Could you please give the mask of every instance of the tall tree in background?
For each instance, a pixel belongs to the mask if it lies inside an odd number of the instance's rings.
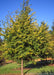
[[[54,38],[54,23],[53,21],[52,32]]]
[[[0,34],[0,47],[2,42],[1,36]],[[0,28],[0,33],[1,31],[1,26]]]
[[[1,48],[1,42],[2,44],[1,35],[0,37],[0,50]],[[0,51],[0,62],[1,60],[1,49]],[[0,28],[0,33],[1,31],[1,26]]]
[[[51,36],[49,32],[48,27],[46,23],[42,22],[40,28],[39,26],[39,31],[38,32],[39,38],[36,39],[39,39],[39,43],[38,41],[39,45],[39,55],[38,53],[39,57],[44,58],[46,58],[50,56],[51,49],[50,42],[50,36]]]
[[[3,59],[2,52],[3,54],[2,49],[2,43],[1,34],[0,37],[0,66],[3,60]],[[0,28],[0,34],[1,32],[1,26]]]
[[[51,32],[51,36],[52,48],[52,52],[51,50],[53,59],[54,57],[54,20],[53,23]]]

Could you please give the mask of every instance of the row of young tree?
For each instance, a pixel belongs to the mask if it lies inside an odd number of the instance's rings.
[[[48,25],[47,27],[47,23],[41,22],[41,25],[39,26],[36,19],[34,19],[33,15],[35,14],[33,13],[31,14],[30,12],[32,11],[29,4],[29,0],[25,1],[26,0],[23,0],[23,6],[21,11],[19,13],[17,10],[14,16],[10,16],[8,19],[7,17],[5,22],[3,22],[3,25],[1,29],[0,27],[0,35],[4,37],[3,41],[0,41],[0,54],[2,53],[2,55],[0,55],[0,59],[1,57],[2,59],[5,55],[5,59],[10,59],[15,61],[22,60],[22,65],[23,63],[23,60],[33,60],[33,57],[47,58],[48,57],[54,57],[54,44],[53,46],[54,42],[54,26],[53,24],[52,31],[50,31]],[[22,66],[21,68],[23,68],[23,64]]]

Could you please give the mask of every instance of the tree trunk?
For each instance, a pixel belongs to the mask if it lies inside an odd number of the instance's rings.
[[[21,58],[21,75],[23,75],[23,58]]]

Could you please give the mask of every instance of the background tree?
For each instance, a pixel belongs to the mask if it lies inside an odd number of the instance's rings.
[[[3,42],[1,38],[1,34],[0,37],[0,65],[2,65],[4,61],[3,53],[2,48]],[[0,28],[0,33],[1,31],[1,26]]]
[[[52,52],[52,56],[54,59],[54,21],[53,23],[51,33],[51,39],[52,45],[51,43],[52,49],[51,54]]]
[[[1,49],[1,45],[2,41],[1,36],[0,37],[0,49]],[[1,60],[1,50],[0,51],[0,62]],[[1,31],[1,26],[0,28],[0,33]]]
[[[50,42],[50,36],[51,36],[49,32],[47,24],[43,22],[41,22],[41,26],[39,27],[38,36],[37,41],[38,39],[38,53],[39,57],[44,58],[46,58],[50,56],[51,55],[51,51],[52,49],[50,44],[51,40]],[[52,44],[52,43],[51,42],[51,44]]]

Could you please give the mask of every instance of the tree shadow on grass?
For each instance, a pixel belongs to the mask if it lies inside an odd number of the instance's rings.
[[[26,71],[25,74],[29,71],[34,68],[39,68],[49,65],[51,62],[51,60],[47,61],[48,60],[41,60],[43,61],[39,61],[35,64],[29,64],[25,66],[25,68],[29,68],[30,69]]]
[[[37,62],[35,63],[37,64],[29,64],[24,67],[26,68],[39,68],[47,65],[51,63],[48,61],[39,61]]]

